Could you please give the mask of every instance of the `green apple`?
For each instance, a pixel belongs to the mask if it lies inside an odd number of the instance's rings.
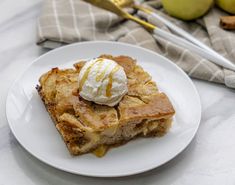
[[[183,20],[192,20],[202,16],[203,15],[208,11],[213,4],[214,1],[212,0],[162,0],[162,3],[164,8],[170,15]]]
[[[232,13],[230,14],[235,14],[235,0],[215,0],[216,5],[219,6],[219,7],[227,12]]]

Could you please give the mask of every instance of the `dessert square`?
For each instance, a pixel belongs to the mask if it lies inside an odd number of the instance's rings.
[[[77,62],[72,69],[64,69],[54,68],[41,76],[39,80],[40,84],[36,87],[41,98],[44,103],[47,110],[54,122],[56,127],[63,139],[68,149],[72,155],[77,155],[92,152],[99,157],[103,156],[111,146],[117,146],[137,137],[147,137],[162,136],[167,133],[171,125],[172,119],[175,112],[171,102],[165,94],[158,91],[156,84],[152,79],[150,75],[137,65],[135,60],[127,56],[120,56],[114,57],[110,55],[102,55],[98,58],[110,59],[122,66],[126,74],[127,78],[128,91],[117,105],[112,107],[104,105],[100,105],[82,98],[79,94],[79,89],[78,76],[86,61]]]

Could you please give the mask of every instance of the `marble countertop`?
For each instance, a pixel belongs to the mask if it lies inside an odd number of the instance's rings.
[[[21,147],[12,134],[8,125],[5,113],[5,103],[8,90],[11,84],[20,73],[36,58],[47,51],[36,45],[36,20],[40,13],[42,2],[41,0],[18,0],[17,2],[12,0],[0,0],[0,80],[0,161],[0,185],[9,185],[16,184],[29,185],[64,184],[71,185],[75,184],[104,185],[109,184],[116,185],[135,184],[139,185],[148,184],[169,185],[167,184],[181,185],[196,184],[231,185],[235,184],[235,104],[235,91],[220,85],[196,80],[192,80],[199,92],[202,104],[202,118],[200,126],[196,136],[188,147],[178,156],[166,164],[158,168],[145,173],[133,176],[121,178],[94,178],[75,175],[63,172],[53,168],[37,160]]]

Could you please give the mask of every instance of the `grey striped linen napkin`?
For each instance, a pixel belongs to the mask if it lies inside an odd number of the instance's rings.
[[[116,15],[104,10],[100,9],[80,0],[46,0],[44,4],[38,24],[38,44],[47,48],[55,48],[70,43],[85,41],[100,40],[108,40],[128,43],[140,46],[154,51],[170,59],[187,73],[189,76],[200,79],[224,84],[228,87],[235,88],[235,72],[222,68],[203,58],[185,49],[171,43],[160,38],[153,38],[153,36],[141,26],[131,21],[124,20]],[[156,0],[146,2],[146,5],[154,7],[155,12],[163,16],[190,33],[195,37],[214,49],[221,54],[235,63],[235,31],[225,31],[219,27],[219,17],[227,14],[214,7],[205,17],[195,21],[189,22],[184,22],[173,18],[167,15],[162,8],[160,1]],[[152,17],[145,14],[145,13],[140,12],[136,15],[144,18],[150,22],[155,24],[159,27],[170,32],[170,30],[160,22],[156,22]]]

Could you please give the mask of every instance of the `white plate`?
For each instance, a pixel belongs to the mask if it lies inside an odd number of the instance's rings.
[[[192,82],[183,71],[167,59],[155,53],[145,49],[131,45],[114,42],[83,42],[62,47],[49,52],[35,60],[16,82],[12,86],[9,91],[6,103],[6,111],[8,122],[15,137],[27,151],[40,160],[56,168],[72,173],[90,176],[105,177],[113,177],[130,175],[140,173],[152,169],[161,165],[172,159],[184,149],[190,142],[194,136],[199,126],[201,115],[201,109],[199,96]],[[138,139],[130,142],[123,146],[118,147],[111,150],[102,158],[98,158],[91,154],[74,157],[70,155],[66,147],[48,114],[35,89],[39,78],[42,74],[54,67],[71,67],[73,63],[79,59],[91,58],[101,55],[99,54],[127,55],[137,59],[139,65],[140,65],[153,76],[153,80],[157,82],[159,89],[167,94],[172,102],[176,112],[173,125],[168,134],[161,138],[156,138]]]

